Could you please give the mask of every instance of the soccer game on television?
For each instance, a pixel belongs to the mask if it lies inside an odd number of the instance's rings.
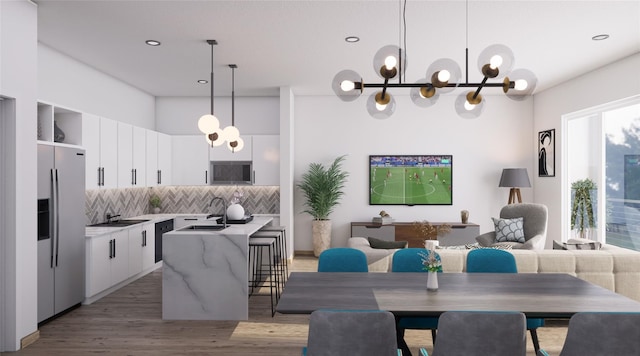
[[[370,177],[370,185],[369,205],[452,205],[452,155],[370,155],[369,159]]]

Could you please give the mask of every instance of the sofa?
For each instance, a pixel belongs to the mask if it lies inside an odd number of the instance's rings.
[[[598,250],[531,250],[515,249],[509,250],[515,257],[519,273],[567,273],[582,279],[598,285],[640,302],[640,252],[605,244]],[[372,249],[367,239],[362,237],[353,237],[348,240],[348,246],[363,251],[367,257],[370,272],[386,272],[391,271],[393,253],[398,249]],[[470,249],[438,249],[442,262],[444,273],[460,273],[466,271],[466,255]]]

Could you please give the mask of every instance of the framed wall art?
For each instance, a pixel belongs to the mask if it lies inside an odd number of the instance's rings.
[[[538,134],[538,161],[539,177],[555,177],[555,144],[556,138],[555,133],[555,129],[549,129],[551,130],[540,131]]]

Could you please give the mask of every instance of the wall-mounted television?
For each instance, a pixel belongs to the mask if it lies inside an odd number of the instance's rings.
[[[452,205],[452,168],[453,162],[452,155],[369,155],[369,205]]]

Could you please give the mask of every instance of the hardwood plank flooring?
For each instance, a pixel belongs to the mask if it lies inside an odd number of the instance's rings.
[[[161,355],[260,355],[267,356],[300,355],[301,347],[306,344],[308,325],[308,315],[285,315],[277,314],[272,319],[269,305],[270,297],[255,296],[250,298],[249,320],[240,322],[228,321],[162,321],[161,292],[162,275],[159,269],[140,279],[89,305],[84,305],[42,326],[40,330],[40,337],[36,342],[20,351],[1,355],[56,355],[74,356],[99,354],[110,355],[156,356]],[[548,321],[545,327],[537,329],[541,346],[552,354],[559,354],[567,332],[565,321]],[[425,331],[407,330],[406,339],[415,356],[419,347],[425,347],[431,353],[432,345],[430,333]],[[295,257],[290,267],[290,271],[315,271],[317,267],[317,258],[306,257]],[[530,339],[528,341],[528,355],[535,355]]]

